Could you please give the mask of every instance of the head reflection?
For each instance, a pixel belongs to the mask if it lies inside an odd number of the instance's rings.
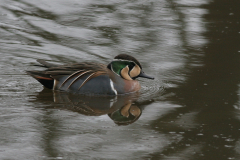
[[[127,125],[133,123],[138,120],[138,119],[141,115],[142,111],[138,106],[134,105],[130,102],[129,103],[117,110],[113,112],[108,114],[108,115],[116,124],[121,125]]]

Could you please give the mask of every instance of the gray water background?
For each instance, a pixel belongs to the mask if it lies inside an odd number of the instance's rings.
[[[240,82],[240,0],[183,0],[137,1],[57,0],[0,0],[0,159],[164,159],[195,159],[240,159],[240,153]],[[36,59],[45,59],[63,63],[83,62],[88,61],[108,64],[117,55],[122,53],[132,55],[140,61],[146,73],[155,77],[154,81],[143,79],[139,79],[142,86],[137,105],[143,111],[138,120],[128,125],[117,125],[105,114],[98,116],[88,116],[67,108],[62,107],[54,101],[54,93],[50,90],[46,90],[35,80],[26,74],[25,70],[37,69]]]

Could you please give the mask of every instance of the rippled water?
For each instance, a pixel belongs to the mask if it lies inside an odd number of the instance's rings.
[[[0,129],[0,159],[185,159],[240,159],[240,103],[239,99],[240,91],[239,86],[240,74],[240,23],[239,1],[231,0],[217,0],[213,1],[203,0],[188,1],[184,0],[176,1],[171,0],[151,1],[119,1],[33,0],[0,0]],[[143,87],[139,93],[129,96],[105,98],[80,96],[52,91],[44,88],[35,80],[26,74],[25,70],[37,69],[36,59],[45,59],[61,63],[83,62],[88,61],[108,64],[113,58],[120,53],[130,54],[138,59],[141,63],[145,72],[154,76],[155,80],[138,79]]]

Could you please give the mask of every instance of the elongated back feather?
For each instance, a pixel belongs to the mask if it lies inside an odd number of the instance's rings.
[[[68,87],[68,90],[72,84],[73,84],[84,75],[87,73],[91,72],[91,69],[90,71],[86,71],[81,73],[72,81]]]
[[[79,76],[77,75],[82,74],[80,73],[84,71],[82,70],[81,70],[74,72],[74,73],[67,77],[64,81],[60,86],[59,88],[60,88],[69,80],[75,76]],[[68,86],[68,88],[69,88],[69,87]]]
[[[48,68],[44,71],[27,71],[27,73],[36,79],[46,87],[52,89],[53,87],[54,81],[62,83],[59,88],[60,88],[66,84],[69,80],[75,77],[76,77],[70,84],[66,89],[67,89],[73,85],[78,79],[80,79],[87,74],[91,75],[83,82],[79,88],[79,89],[87,82],[91,79],[97,77],[97,76],[107,74],[108,70],[107,66],[103,64],[91,63],[88,62],[84,63],[79,63],[64,65],[58,65],[46,62],[47,61],[41,60],[39,58],[38,62]],[[67,78],[62,82],[60,82],[63,77],[67,76]]]

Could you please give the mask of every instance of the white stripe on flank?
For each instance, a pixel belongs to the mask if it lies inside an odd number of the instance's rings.
[[[56,79],[54,79],[54,84],[52,89],[54,90],[56,87]]]
[[[112,80],[110,78],[110,84],[111,88],[115,94],[116,96],[117,94],[117,92],[115,88],[114,87]]]

